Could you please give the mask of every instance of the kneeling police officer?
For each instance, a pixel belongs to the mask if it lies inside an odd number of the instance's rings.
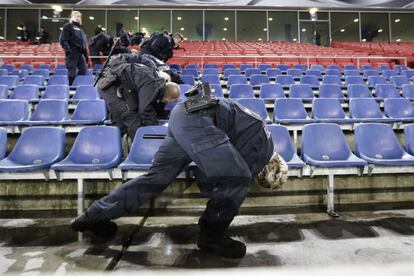
[[[203,250],[207,250],[224,257],[235,258],[242,258],[246,252],[246,246],[241,242],[233,239],[226,235],[226,231],[239,209],[249,190],[250,183],[258,176],[259,182],[262,186],[274,185],[273,181],[287,180],[280,175],[286,175],[286,169],[277,173],[270,166],[275,166],[273,161],[279,157],[273,154],[273,142],[265,123],[256,115],[237,103],[227,99],[218,99],[211,97],[208,85],[201,89],[196,89],[196,96],[190,96],[187,101],[179,103],[173,110],[170,117],[167,136],[155,156],[152,166],[146,174],[126,182],[108,195],[95,202],[80,216],[72,221],[71,226],[76,231],[91,231],[100,236],[107,236],[115,234],[118,226],[110,220],[126,215],[132,214],[143,204],[163,191],[192,160],[196,163],[195,176],[201,192],[209,198],[206,209],[199,220],[200,232],[197,243],[198,247]]]

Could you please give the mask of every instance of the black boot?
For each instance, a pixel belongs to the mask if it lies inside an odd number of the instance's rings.
[[[90,231],[94,233],[96,236],[103,237],[110,237],[114,235],[117,231],[117,224],[113,222],[109,221],[93,221],[89,219],[85,213],[84,213],[79,216],[71,221],[71,226],[74,231],[82,232],[86,231]]]
[[[201,250],[205,250],[213,252],[213,253],[226,258],[242,258],[246,253],[246,248],[245,244],[239,241],[233,239],[226,235],[222,235],[218,236],[209,235],[202,231],[199,236],[197,243],[197,245]]]

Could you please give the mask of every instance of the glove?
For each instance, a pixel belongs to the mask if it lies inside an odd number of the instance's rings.
[[[278,154],[274,153],[269,162],[257,176],[255,180],[256,183],[263,187],[268,188],[272,190],[275,190],[279,188],[287,182],[288,177],[287,172],[288,174],[288,166],[284,159]]]
[[[72,54],[72,50],[68,49],[69,50],[65,50],[65,55],[68,56]]]

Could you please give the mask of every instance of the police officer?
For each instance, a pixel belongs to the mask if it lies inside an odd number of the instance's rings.
[[[101,29],[100,28],[101,31],[97,33],[94,37],[91,38],[91,41],[89,47],[91,56],[99,56],[101,52],[104,56],[105,56],[109,55],[111,48],[113,44],[113,40],[111,36],[107,34]],[[100,59],[98,58],[92,58],[92,62],[94,65],[100,63]]]
[[[63,29],[60,35],[60,43],[65,52],[65,64],[68,70],[69,83],[72,84],[76,76],[77,69],[79,75],[85,75],[87,71],[87,63],[88,59],[87,46],[87,40],[86,36],[84,32],[81,28],[82,22],[82,14],[78,11],[72,11],[70,21],[63,26]]]
[[[175,33],[171,35],[168,35],[163,32],[158,32],[151,35],[149,39],[143,42],[140,52],[142,53],[151,55],[163,61],[163,62],[167,62],[173,55],[173,49],[179,47],[184,38],[181,33]]]
[[[159,150],[155,155],[153,163],[147,174],[126,182],[108,195],[95,202],[80,216],[72,221],[71,227],[77,231],[92,231],[97,235],[106,236],[113,235],[118,228],[111,220],[128,214],[132,214],[143,204],[164,190],[192,160],[198,165],[195,174],[200,189],[209,199],[207,206],[199,221],[200,232],[197,244],[200,249],[212,251],[221,256],[233,258],[240,258],[245,255],[246,247],[242,242],[234,240],[227,236],[226,232],[248,192],[250,183],[267,165],[273,154],[273,142],[265,124],[258,116],[232,101],[227,99],[220,99],[218,103],[214,106],[192,112],[188,112],[183,102],[179,103],[173,110],[170,117],[167,136]]]
[[[102,78],[98,82],[97,86],[101,97],[105,100],[111,115],[111,121],[120,128],[122,134],[127,133],[130,138],[133,139],[136,131],[140,126],[153,125],[159,124],[159,120],[165,113],[164,109],[167,103],[177,101],[180,95],[180,90],[178,85],[169,81],[170,79],[168,75],[156,69],[147,67],[141,64],[131,63],[127,63],[122,59],[118,58],[111,61],[109,67],[104,70]]]

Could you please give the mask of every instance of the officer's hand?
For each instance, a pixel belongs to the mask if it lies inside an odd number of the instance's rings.
[[[272,157],[269,162],[264,168],[258,175],[255,180],[257,184],[263,187],[268,188],[272,190],[275,190],[279,188],[287,182],[288,165],[283,158],[279,155],[275,153]]]
[[[72,54],[72,51],[71,50],[67,50],[66,49],[65,54],[66,57]]]

